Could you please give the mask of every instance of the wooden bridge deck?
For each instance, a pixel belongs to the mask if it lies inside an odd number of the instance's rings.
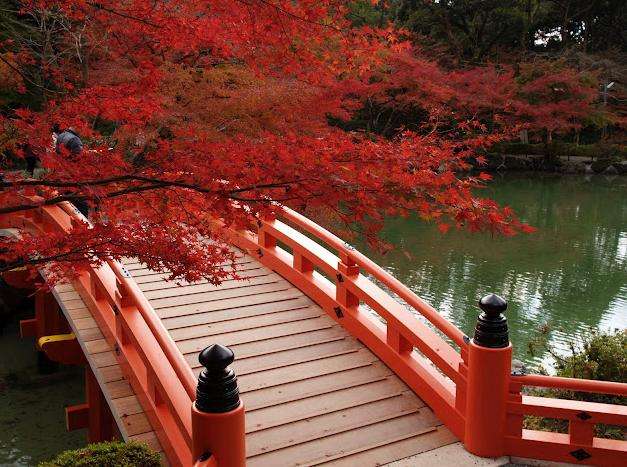
[[[178,285],[165,280],[166,275],[152,271],[130,259],[125,264],[196,374],[202,370],[197,360],[199,351],[211,344],[218,343],[231,347],[237,356],[234,365],[246,411],[247,454],[249,466],[317,465],[331,462],[335,465],[380,465],[453,443],[456,439],[415,394],[372,353],[327,316],[324,311],[294,286],[247,255],[238,259],[240,275],[246,279],[225,281],[220,286],[204,283]]]

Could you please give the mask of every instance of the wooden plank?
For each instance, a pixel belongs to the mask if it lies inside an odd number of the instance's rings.
[[[323,437],[347,431],[394,418],[411,413],[431,412],[427,407],[420,407],[420,403],[413,393],[406,392],[396,396],[379,400],[346,409],[325,414],[312,418],[302,419],[283,425],[250,433],[246,439],[247,456],[252,456],[315,440]],[[431,413],[430,415],[437,424],[437,420]]]
[[[215,323],[201,324],[169,330],[170,334],[175,341],[200,337],[205,337],[234,332],[261,328],[273,325],[279,325],[320,317],[324,312],[318,307],[306,307],[298,309],[280,312],[247,318],[237,319]]]
[[[326,360],[308,362],[294,365],[241,376],[238,379],[240,392],[243,393],[264,388],[312,378],[326,374],[336,373],[359,367],[366,366],[377,360],[371,352],[364,348],[356,352],[349,355],[342,355],[325,359]]]
[[[274,273],[263,272],[256,275],[242,279],[225,281],[218,285],[207,283],[199,283],[188,285],[172,286],[167,282],[161,282],[162,287],[148,291],[144,291],[144,295],[150,300],[154,300],[171,297],[178,297],[212,292],[269,283],[281,280],[280,276]]]
[[[346,338],[335,341],[327,342],[263,355],[244,358],[237,357],[235,364],[236,364],[237,375],[242,375],[305,362],[324,359],[330,357],[357,351],[363,347],[358,341],[352,338]],[[191,362],[196,375],[202,368],[198,362]]]
[[[71,310],[67,310],[69,315],[72,319],[78,319],[82,318],[91,317],[91,313],[88,308],[84,307],[85,308],[79,308]]]
[[[85,343],[94,340],[103,339],[104,337],[102,333],[99,328],[95,327],[91,328],[85,329],[80,330],[80,341]]]
[[[165,327],[169,330],[201,324],[206,324],[234,320],[284,311],[297,309],[309,306],[316,306],[306,297],[298,297],[285,300],[275,301],[273,300],[265,303],[253,304],[246,306],[235,307],[217,311],[213,311],[163,319],[162,321]]]
[[[279,466],[311,464],[326,462],[377,447],[398,440],[406,439],[417,435],[426,430],[433,431],[437,429],[430,424],[430,420],[424,420],[420,414],[409,414],[393,419],[315,440],[308,443],[300,444],[276,451],[247,458],[248,467],[265,466]]]
[[[234,346],[241,344],[305,333],[318,330],[327,329],[334,327],[334,322],[326,316],[304,320],[293,323],[288,323],[250,330],[239,331],[221,334],[214,336],[195,338],[177,341],[177,345],[183,353],[199,352],[208,345],[217,342],[229,346]]]
[[[104,384],[104,388],[111,399],[115,399],[129,396],[134,394],[134,393],[129,383],[125,380],[121,380],[109,382]]]
[[[83,301],[79,296],[78,298],[69,300],[65,300],[63,301],[65,309],[69,311],[72,310],[85,308],[86,307]]]
[[[396,378],[386,378],[386,379],[364,385],[357,386],[282,404],[255,410],[248,410],[246,414],[246,429],[247,433],[287,424],[300,420],[307,419],[373,402],[401,396],[406,391],[406,387]],[[415,407],[418,408],[421,404],[419,399],[414,396]]]
[[[286,283],[274,290],[264,291],[238,297],[225,297],[221,299],[194,305],[192,306],[186,305],[161,309],[157,311],[158,315],[163,319],[178,317],[185,319],[186,316],[199,313],[213,312],[223,310],[229,310],[235,308],[273,302],[303,297],[302,293]]]
[[[74,287],[72,284],[66,283],[57,283],[54,288],[58,293],[70,291],[75,291]]]
[[[123,397],[111,400],[111,403],[121,417],[145,412],[140,403],[138,398],[134,394],[129,396]]]
[[[134,277],[138,277],[143,275],[159,273],[156,271],[148,268],[142,263],[130,263],[128,264],[124,264],[124,268]],[[235,264],[242,264],[249,263],[255,261],[251,256],[245,255],[246,256],[241,256],[235,259]],[[233,263],[222,263],[221,266],[228,266]],[[162,273],[168,273],[168,271],[162,271]]]
[[[66,291],[62,292],[58,292],[58,295],[61,300],[65,303],[66,302],[77,300],[82,300],[80,296],[77,291],[73,289]]]
[[[189,305],[227,298],[255,294],[261,291],[268,291],[281,290],[280,287],[288,284],[286,281],[275,274],[245,281],[238,282],[236,287],[215,288],[207,292],[193,293],[186,295],[177,295],[161,298],[151,299],[150,302],[155,309],[184,305]]]
[[[124,379],[122,371],[119,365],[116,362],[116,364],[109,366],[98,368],[100,378],[99,378],[102,383],[105,383]]]
[[[104,338],[90,341],[84,343],[84,347],[88,354],[94,354],[102,352],[112,351],[111,347]]]
[[[334,467],[352,467],[358,465],[364,466],[373,465],[382,465],[386,464],[451,444],[458,441],[452,433],[443,425],[439,425],[436,430],[426,432],[390,443],[386,443],[380,446],[354,453],[339,459],[334,459],[329,462],[322,462],[323,465],[331,465]],[[442,464],[441,467],[448,467]],[[467,464],[458,464],[461,466]]]
[[[73,320],[75,326],[77,330],[82,330],[92,328],[97,328],[98,326],[95,320],[91,317],[87,317],[85,318],[84,318]]]
[[[114,365],[117,364],[116,354],[112,351],[107,351],[98,353],[90,354],[92,367],[97,368]]]
[[[128,435],[131,436],[153,431],[149,421],[144,412],[131,415],[121,417],[123,424]]]
[[[272,339],[250,342],[237,345],[232,345],[231,348],[235,354],[237,359],[270,354],[281,351],[309,346],[321,343],[335,341],[345,338],[347,334],[344,330],[336,326],[330,328],[294,335],[285,336]],[[189,362],[196,362],[198,358],[198,351],[192,351],[183,356]]]
[[[380,362],[376,362],[370,365],[348,370],[341,373],[328,374],[317,377],[253,391],[242,393],[242,398],[248,411],[282,404],[287,402],[299,400],[318,395],[331,393],[335,391],[383,380],[392,374],[391,370]]]
[[[160,274],[151,281],[145,280],[153,277],[149,276],[143,276],[144,282],[137,282],[140,288],[144,293],[156,290],[171,289],[177,289],[179,290],[185,287],[204,285],[209,285],[208,281],[204,280],[191,283],[184,281],[167,281],[167,275]],[[238,279],[230,278],[223,280],[221,284],[229,282],[235,281],[272,274],[272,271],[255,263],[248,263],[251,267],[237,270]]]

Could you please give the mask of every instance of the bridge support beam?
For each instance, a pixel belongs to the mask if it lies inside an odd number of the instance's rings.
[[[479,316],[474,336],[468,347],[468,367],[464,445],[469,452],[482,457],[498,457],[505,454],[506,421],[511,369],[512,348],[508,336],[507,319],[501,314],[507,307],[505,300],[492,294],[481,299],[479,305],[483,312]]]
[[[85,383],[88,411],[88,442],[91,443],[110,440],[114,438],[116,430],[115,421],[106,400],[94,375],[90,367],[86,364],[85,369]]]
[[[213,465],[214,460],[221,467],[244,467],[246,463],[245,440],[244,405],[240,399],[235,373],[229,366],[234,360],[234,354],[229,348],[216,344],[204,349],[199,356],[199,361],[205,368],[199,376],[196,401],[192,406],[192,441],[193,445],[192,454],[196,466]]]

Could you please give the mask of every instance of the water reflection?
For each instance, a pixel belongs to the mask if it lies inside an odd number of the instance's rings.
[[[373,258],[467,333],[472,333],[478,310],[475,306],[478,297],[493,290],[509,300],[508,316],[516,357],[527,362],[540,361],[547,355],[528,355],[527,345],[543,323],[551,324],[550,345],[562,351],[566,349],[566,342],[586,329],[627,327],[627,186],[625,177],[611,180],[604,177],[562,177],[508,174],[495,180],[485,194],[514,208],[522,219],[539,228],[536,234],[506,238],[452,231],[443,236],[432,226],[415,219],[395,219],[385,229],[385,238],[399,247],[384,256],[370,254]]]

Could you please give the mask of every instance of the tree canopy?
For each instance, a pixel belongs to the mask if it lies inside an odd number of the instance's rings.
[[[357,229],[373,243],[386,217],[415,212],[446,230],[451,226],[508,235],[530,230],[510,209],[476,195],[490,175],[466,172],[473,165],[483,163],[483,149],[527,126],[559,131],[577,127],[593,108],[596,95],[594,78],[564,66],[534,67],[521,79],[514,69],[502,66],[450,69],[427,57],[408,32],[386,24],[356,23],[354,3],[325,0],[169,1],[1,0],[4,27],[0,41],[0,93],[4,179],[0,196],[0,215],[10,215],[64,200],[84,201],[91,207],[91,225],[76,226],[69,236],[24,236],[20,241],[1,239],[3,270],[26,264],[53,263],[58,276],[69,274],[86,261],[134,255],[154,269],[169,269],[174,278],[220,280],[227,276],[219,266],[233,259],[215,219],[237,228],[248,228],[282,203],[309,214],[328,218],[345,237]],[[86,148],[79,156],[51,149],[50,128],[55,123],[80,133]],[[28,152],[36,154],[44,171],[35,179],[13,169]]]

